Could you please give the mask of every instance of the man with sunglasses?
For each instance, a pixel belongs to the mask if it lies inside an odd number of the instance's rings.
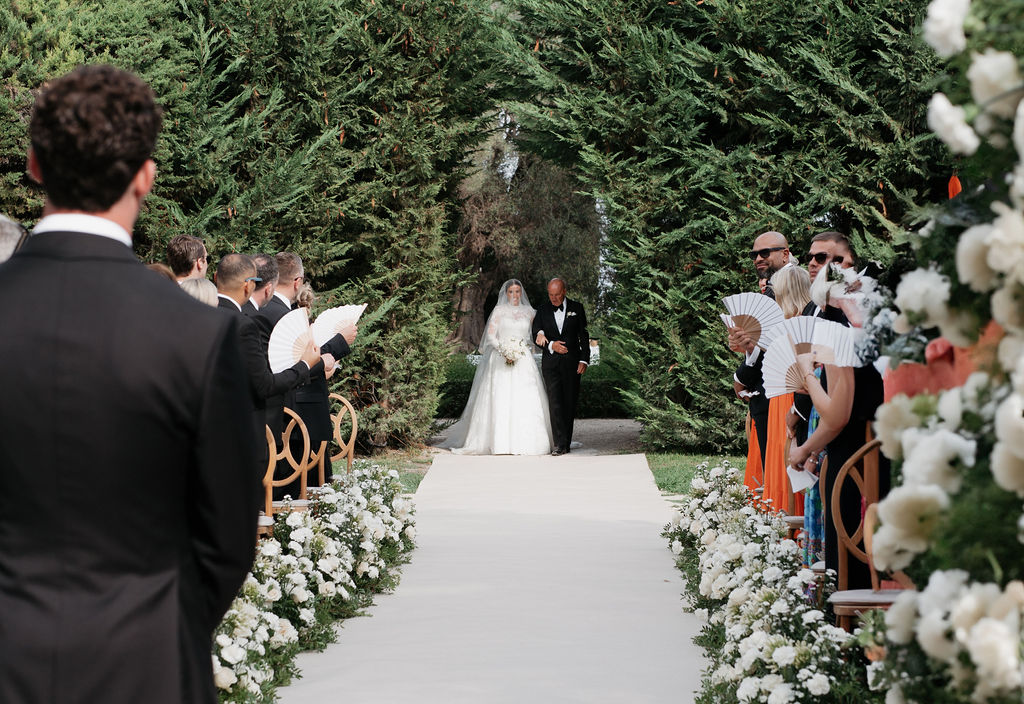
[[[740,398],[748,402],[749,411],[756,430],[761,458],[763,467],[765,458],[769,402],[764,393],[762,372],[763,356],[753,340],[741,330],[735,328],[729,331],[729,346],[731,350],[744,354],[744,361],[738,367],[734,375],[734,390]],[[771,275],[790,263],[790,251],[785,236],[775,231],[768,231],[758,235],[749,254],[759,278],[768,281],[762,293],[774,297],[770,284]]]
[[[812,281],[816,280],[818,274],[832,264],[836,264],[843,268],[852,268],[855,263],[854,255],[848,238],[841,233],[833,231],[820,232],[812,237],[807,257],[807,269]],[[848,321],[842,311],[832,306],[822,309],[812,301],[803,309],[802,315],[820,317],[847,325]]]

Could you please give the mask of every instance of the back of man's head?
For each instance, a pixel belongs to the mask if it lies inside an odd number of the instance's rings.
[[[296,278],[303,276],[303,266],[301,258],[293,252],[281,252],[276,255],[276,261],[279,272],[279,281],[283,286],[287,286],[293,283]]]
[[[80,66],[68,74],[47,84],[35,102],[30,125],[31,147],[40,168],[43,184],[50,202],[58,208],[88,212],[106,212],[120,199],[139,170],[152,155],[161,125],[161,113],[152,90],[138,77],[109,65]]]
[[[279,276],[279,268],[276,258],[268,254],[261,253],[252,257],[254,264],[256,265],[257,275],[262,281],[258,282],[254,291],[259,291],[265,287],[276,282]]]
[[[246,279],[256,276],[256,268],[251,258],[243,254],[232,253],[221,258],[217,268],[215,278],[218,291],[222,293],[234,291],[242,287]]]
[[[203,256],[206,250],[202,240],[191,235],[181,234],[172,238],[167,247],[167,262],[175,275],[181,277],[188,276],[191,272],[196,260]]]

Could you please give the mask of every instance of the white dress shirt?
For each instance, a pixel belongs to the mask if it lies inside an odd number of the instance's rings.
[[[32,231],[32,236],[49,232],[78,232],[106,237],[118,241],[131,249],[132,241],[129,233],[116,223],[109,219],[97,216],[78,213],[59,213],[46,216],[41,220]]]
[[[292,308],[292,302],[288,298],[278,291],[274,291],[274,296],[282,301],[286,305],[289,310]]]

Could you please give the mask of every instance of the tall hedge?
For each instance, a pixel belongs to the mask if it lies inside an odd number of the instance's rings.
[[[610,260],[615,269],[613,329],[628,365],[633,388],[626,393],[651,445],[715,449],[734,448],[741,437],[742,407],[732,396],[731,371],[738,359],[726,349],[719,313],[722,296],[755,287],[753,268],[746,254],[756,234],[770,228],[787,234],[795,252],[806,252],[807,240],[816,231],[835,228],[850,233],[861,255],[886,261],[912,203],[942,190],[950,171],[935,140],[927,133],[924,112],[937,72],[934,56],[914,38],[926,1],[848,0],[745,2],[738,0],[598,0],[585,4],[552,0],[515,0],[514,52],[507,59],[527,76],[532,94],[513,108],[523,125],[521,145],[571,167],[604,204],[609,221]]]
[[[165,108],[165,127],[157,155],[159,181],[135,230],[136,252],[146,260],[162,260],[168,239],[183,232],[203,237],[215,258],[230,251],[295,251],[304,258],[307,275],[325,303],[341,301],[371,304],[353,355],[343,362],[347,377],[335,382],[361,409],[362,438],[368,445],[402,444],[427,435],[442,379],[454,263],[453,214],[463,159],[486,134],[485,116],[501,81],[488,55],[495,43],[491,7],[483,0],[390,3],[373,0],[239,0],[211,3],[200,0],[104,1],[18,0],[0,14],[0,210],[29,223],[38,218],[42,193],[23,176],[27,118],[33,89],[82,62],[108,61],[134,71],[152,84]]]

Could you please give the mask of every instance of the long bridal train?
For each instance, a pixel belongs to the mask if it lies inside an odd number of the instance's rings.
[[[504,283],[499,293],[498,302],[487,323],[481,349],[481,359],[475,375],[467,404],[460,419],[452,428],[444,447],[448,447],[456,454],[489,455],[496,454],[537,455],[550,453],[552,440],[547,397],[541,376],[533,357],[534,344],[531,338],[531,326],[535,314],[519,281],[513,279]]]

